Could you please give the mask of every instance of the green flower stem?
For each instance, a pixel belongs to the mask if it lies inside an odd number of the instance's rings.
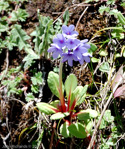
[[[59,88],[60,96],[60,100],[63,112],[65,112],[66,109],[65,104],[63,93],[62,86],[62,70],[63,64],[60,59],[59,73]]]

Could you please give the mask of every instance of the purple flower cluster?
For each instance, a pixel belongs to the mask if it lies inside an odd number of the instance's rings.
[[[82,40],[77,39],[76,37],[78,36],[78,32],[73,30],[75,29],[75,26],[73,25],[68,25],[70,26],[63,25],[62,28],[62,34],[57,34],[57,35],[53,40],[53,44],[52,42],[50,49],[49,47],[48,52],[52,52],[53,56],[54,59],[58,58],[59,54],[62,58],[62,62],[68,61],[68,63],[71,67],[73,64],[73,60],[75,61],[79,61],[81,65],[85,62],[83,61],[90,62],[90,58],[91,56],[88,52],[89,47],[90,49],[90,45],[86,42],[88,42],[88,39]]]

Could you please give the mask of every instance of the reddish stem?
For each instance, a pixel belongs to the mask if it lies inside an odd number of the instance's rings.
[[[63,94],[62,85],[62,68],[63,64],[60,60],[59,73],[59,86],[60,100],[63,112],[67,111],[66,110],[65,102]]]
[[[71,99],[71,88],[69,93],[68,100],[68,104],[67,111],[68,113],[70,109]]]

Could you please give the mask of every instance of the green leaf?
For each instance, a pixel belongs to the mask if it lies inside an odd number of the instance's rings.
[[[58,19],[54,26],[55,34],[61,33],[62,20],[60,19]]]
[[[120,30],[114,29],[111,33],[112,37],[115,38],[120,39],[124,39],[124,34],[122,30]]]
[[[22,9],[21,8],[17,9],[15,12],[15,10],[11,12],[13,13],[10,14],[11,18],[8,20],[13,21],[18,21],[18,20],[23,22],[24,21],[25,21],[28,16],[29,16],[25,9]]]
[[[91,54],[92,54],[97,50],[97,46],[94,44],[90,43],[90,47],[91,46],[89,50],[88,48],[88,52]]]
[[[91,133],[93,125],[93,122],[91,121],[90,120],[86,126],[86,129],[88,133]]]
[[[107,5],[111,5],[115,4],[115,0],[108,0],[106,1]]]
[[[107,127],[106,126],[109,124],[102,118],[101,123],[99,127],[99,129],[103,129]]]
[[[122,7],[125,7],[125,2],[124,2],[120,4]]]
[[[24,69],[28,69],[31,65],[33,62],[33,60],[38,59],[39,59],[39,56],[35,54],[35,53],[32,49],[33,52],[24,57],[23,61],[25,62]]]
[[[85,129],[84,125],[78,122],[74,124],[71,124],[68,128],[69,132],[74,136],[78,138],[86,138],[87,135]]]
[[[92,57],[91,60],[93,63],[97,63],[101,60],[94,57]]]
[[[10,93],[18,94],[22,92],[20,91],[22,90],[18,89],[18,86],[22,79],[22,77],[18,76],[12,79],[13,78],[10,78],[11,77],[7,74],[6,78],[7,77],[9,78],[7,80],[4,80],[0,83],[2,84],[8,87],[7,88],[8,93],[7,91],[8,96],[10,96]],[[3,76],[2,75],[2,77],[3,77]],[[1,79],[1,78],[0,77],[0,79]]]
[[[114,59],[118,58],[122,56],[120,53],[117,53],[114,55]]]
[[[106,127],[110,124],[108,123],[112,123],[114,120],[114,116],[111,116],[111,111],[110,110],[106,110],[101,122],[99,129],[107,128]]]
[[[31,85],[31,91],[35,93],[38,93],[39,91],[39,86],[37,85]]]
[[[0,1],[0,12],[4,10],[7,10],[8,6],[9,8],[9,3],[4,1]]]
[[[68,129],[69,125],[66,121],[65,123],[61,125],[60,129],[60,133],[66,138],[71,136],[71,135]]]
[[[8,31],[9,27],[8,28],[8,23],[5,21],[0,21],[0,32],[3,32]]]
[[[43,80],[42,79],[42,72],[38,72],[34,74],[36,75],[33,77],[31,77],[31,78],[33,85],[35,85],[42,84]]]
[[[12,31],[11,29],[11,34],[13,37],[14,42],[15,42],[21,51],[23,48],[27,48],[29,46],[27,42],[25,41],[29,39],[30,39],[30,38],[22,28],[21,30],[21,25],[16,25],[18,24],[14,25]]]
[[[109,14],[112,15],[116,16],[116,18],[119,11],[117,9],[113,9],[111,10],[110,10]]]
[[[101,15],[105,12],[109,12],[110,11],[110,7],[104,6],[100,6],[99,8],[99,12]]]
[[[105,72],[109,72],[110,68],[109,67],[109,63],[108,62],[104,62],[99,68],[100,71]]]
[[[83,86],[85,87],[81,86],[77,86],[75,90],[73,92],[72,96],[71,101],[75,99],[77,99],[76,105],[81,105],[79,104],[83,103],[84,99],[85,101],[86,94],[88,87],[88,85]]]
[[[41,42],[39,35],[39,29],[40,28],[36,27],[36,32],[35,30],[32,34],[33,36],[33,34],[37,37],[32,41],[35,41],[35,51],[39,56],[40,54],[39,46]],[[37,35],[35,35],[35,34],[36,34]]]
[[[125,57],[125,48],[123,51],[123,57]]]
[[[38,55],[41,56],[42,53],[44,52],[44,53],[47,58],[48,53],[47,51],[49,47],[52,42],[52,40],[54,33],[53,24],[53,20],[49,18],[51,17],[40,16],[38,12],[39,26],[36,27],[36,31],[35,31],[30,35],[35,36],[34,43],[35,41],[35,50]]]
[[[93,118],[96,118],[98,116],[98,112],[94,110],[90,109],[86,109],[88,110],[83,110],[78,113],[77,116],[78,114],[78,119],[81,120],[85,120]]]
[[[55,100],[51,102],[50,105],[55,106],[53,107],[57,108],[60,102],[59,100]]]
[[[67,25],[69,20],[69,11],[67,9],[64,13],[63,18],[64,20],[64,24]]]
[[[108,54],[108,52],[102,49],[102,50],[99,51],[99,55],[102,56],[107,56]]]
[[[67,99],[69,96],[70,91],[72,95],[72,93],[77,86],[77,79],[75,75],[74,74],[70,74],[67,78],[65,82],[65,88]]]
[[[125,25],[125,18],[120,11],[119,11],[117,15],[117,17],[119,21],[122,25]]]
[[[6,36],[5,45],[10,51],[14,49],[12,48],[17,45],[16,44],[13,39],[13,36],[11,34],[10,36]]]
[[[112,15],[113,15],[118,19],[118,23],[122,23],[120,24],[125,25],[125,18],[121,12],[116,9],[112,9],[114,10],[111,10],[109,14]]]
[[[12,73],[16,73],[20,72],[21,68],[21,66],[16,66],[18,67],[12,68],[10,69],[8,73],[11,75]]]
[[[59,68],[58,67],[54,67],[53,70],[55,73],[59,73]]]
[[[39,102],[41,103],[37,103],[36,105],[40,111],[48,115],[55,113],[57,110],[56,108],[48,104],[49,103]]]
[[[47,24],[46,25],[43,36],[42,37],[42,41],[39,46],[40,54],[41,55],[44,50],[45,57],[46,56],[47,57],[48,52],[47,51],[51,42],[52,42],[53,32],[54,32],[53,27],[53,20],[49,20]]]
[[[54,71],[50,71],[48,75],[48,77],[47,82],[50,89],[52,93],[58,97],[59,98],[60,97],[59,92],[59,75],[58,74],[53,72]],[[62,83],[63,93],[64,91],[64,87]]]
[[[32,148],[35,149],[33,148],[38,149],[40,148],[40,144],[41,144],[44,133],[44,129],[42,127],[42,131],[39,135],[39,136],[37,140],[33,140],[32,143]]]
[[[21,94],[22,92],[22,90],[20,89],[15,88],[11,88],[7,93],[7,96],[10,97],[10,95],[15,94]]]
[[[5,46],[5,40],[0,39],[0,55],[2,51]]]
[[[25,62],[24,69],[26,69],[31,66],[31,65],[33,62],[33,60],[38,59],[41,57],[35,53],[31,48],[26,47],[25,50],[27,54],[28,52],[28,55],[24,57],[23,61]]]
[[[35,99],[35,96],[34,98],[33,93],[28,93],[26,97],[26,101],[28,102]]]
[[[69,115],[69,113],[67,112],[63,113],[59,112],[54,114],[49,118],[52,120],[56,120],[61,119]]]
[[[106,110],[104,115],[103,118],[109,123],[113,122],[114,120],[114,116],[111,116],[111,110]]]

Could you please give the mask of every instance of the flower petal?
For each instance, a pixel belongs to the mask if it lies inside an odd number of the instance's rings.
[[[65,46],[66,42],[66,40],[64,36],[62,35],[64,34],[57,34],[57,38],[56,36],[53,40],[53,43],[56,44],[61,48]]]
[[[84,56],[84,60],[88,63],[90,62],[90,57],[86,56],[85,58]]]
[[[68,62],[69,66],[73,67],[71,66],[73,66],[73,59],[70,57],[69,56]]]
[[[83,44],[89,41],[87,40],[89,39],[83,39],[85,40],[81,40],[82,45]]]
[[[54,52],[53,55],[54,60],[55,59],[58,58],[59,54],[58,52]]]
[[[51,47],[46,51],[50,52],[54,52],[55,51],[55,47]]]
[[[77,31],[73,31],[72,30],[71,35],[75,37],[78,36],[78,32]]]
[[[62,28],[62,35],[63,33],[64,37],[69,38],[76,37],[78,34],[78,32],[73,30],[75,29],[75,26],[73,25],[68,25],[70,26],[63,25]]]
[[[88,44],[84,44],[84,47],[88,49],[90,49],[91,46]]]
[[[75,27],[74,25],[69,25],[69,27],[68,27],[70,31],[72,31],[76,28]]]
[[[62,26],[62,31],[63,33],[67,33],[68,31],[68,27],[65,25]]]
[[[80,40],[74,38],[71,38],[67,39],[67,40],[66,44],[68,49],[72,49],[76,47],[80,42]]]

